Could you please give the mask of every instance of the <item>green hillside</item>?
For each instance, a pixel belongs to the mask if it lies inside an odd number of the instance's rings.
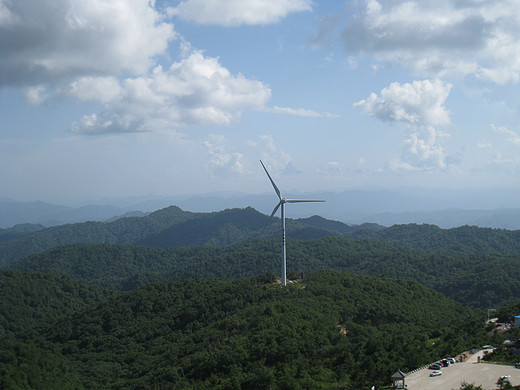
[[[273,277],[268,275],[234,280],[211,279],[156,283],[112,298],[100,304],[17,335],[17,340],[0,340],[0,348],[6,352],[0,362],[2,388],[41,388],[53,379],[64,388],[102,388],[237,389],[359,389],[389,383],[390,375],[398,368],[406,370],[484,342],[484,332],[472,311],[415,282],[384,276],[366,276],[347,273],[322,271],[307,274],[305,280],[283,288],[273,283]]]
[[[15,260],[56,246],[80,242],[131,243],[141,240],[148,234],[167,228],[173,224],[182,222],[190,218],[195,218],[196,214],[183,211],[175,206],[154,212],[144,217],[138,217],[122,218],[109,223],[101,222],[88,222],[63,225],[40,230],[17,236],[11,240],[0,242],[0,265],[5,265]]]
[[[24,273],[13,270],[2,270],[0,274],[0,337],[12,334],[33,327],[42,322],[74,312],[106,299],[111,293],[95,287],[85,285],[67,277],[50,274],[32,273]]]
[[[380,242],[333,237],[303,241],[288,239],[288,271],[296,278],[298,270],[307,271],[324,269],[343,270],[367,274],[387,274],[415,280],[444,294],[465,305],[482,308],[496,307],[510,302],[520,297],[520,259],[515,256],[480,254],[442,253],[428,252],[396,247]],[[255,240],[220,248],[208,247],[159,249],[126,245],[92,244],[77,244],[60,247],[19,260],[9,266],[22,271],[55,273],[68,276],[86,283],[94,283],[106,288],[121,290],[130,290],[154,281],[190,279],[204,277],[235,278],[271,272],[279,276],[280,258],[280,239]]]
[[[396,225],[382,229],[361,229],[347,233],[348,237],[355,239],[365,239],[385,242],[395,246],[439,252],[447,252],[493,254],[520,255],[520,230],[512,231],[503,229],[485,228],[474,226],[464,226],[448,229],[442,229],[435,225],[405,224],[407,225]]]
[[[213,213],[206,213],[196,218],[192,218],[182,222],[173,225],[156,233],[149,234],[143,239],[135,243],[138,245],[165,248],[180,246],[189,247],[205,245],[218,246],[223,246],[230,245],[250,239],[257,236],[263,229],[267,227],[270,220],[268,216],[260,213],[252,208],[244,209],[231,209]]]
[[[132,244],[164,248],[179,246],[190,247],[203,245],[218,246],[226,246],[258,237],[271,237],[279,234],[279,219],[271,218],[251,208],[241,209],[231,209],[213,213],[193,213],[183,211],[177,207],[172,206],[141,217],[122,218],[112,222],[90,222],[71,224],[33,231],[0,234],[0,266],[5,265],[31,254],[40,252],[61,245],[80,243]],[[349,227],[341,222],[329,221],[326,227],[319,226],[313,219],[307,226],[304,220],[295,221],[287,220],[288,236],[307,239],[339,234]]]

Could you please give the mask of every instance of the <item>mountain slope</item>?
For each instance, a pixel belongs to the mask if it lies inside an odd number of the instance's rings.
[[[249,207],[244,209],[231,209],[213,213],[192,213],[183,211],[177,207],[172,206],[141,217],[122,218],[112,222],[89,222],[58,226],[24,234],[19,233],[9,236],[0,236],[0,266],[4,265],[33,253],[39,252],[56,246],[77,243],[89,243],[132,244],[165,248],[177,246],[191,247],[200,245],[223,246],[245,241],[260,236],[266,237],[279,235],[279,226],[276,219],[272,219]],[[339,234],[348,226],[339,222],[329,221],[329,228],[323,228],[315,225],[307,226],[303,222],[287,220],[288,236],[308,239],[322,237],[333,234]]]
[[[298,277],[296,271],[304,271],[324,269],[348,270],[354,272],[370,274],[388,274],[416,280],[426,286],[433,288],[466,305],[485,308],[507,303],[520,296],[520,261],[517,256],[495,255],[488,254],[434,253],[401,248],[375,241],[355,240],[338,237],[327,237],[320,239],[304,241],[289,239],[287,245],[289,277]],[[280,239],[250,241],[220,248],[207,247],[159,249],[126,245],[92,244],[76,244],[56,248],[15,262],[9,266],[22,271],[62,274],[87,283],[94,283],[107,288],[129,290],[153,281],[188,279],[207,277],[235,278],[269,272],[279,275],[280,253]]]
[[[396,225],[382,229],[369,229],[365,230],[359,229],[345,235],[355,239],[366,239],[385,242],[395,246],[440,252],[475,253],[520,255],[520,230],[512,231],[502,229],[482,228],[475,226],[464,226],[448,229],[442,229],[435,225],[426,225],[408,224],[406,225]]]
[[[87,286],[65,276],[59,276],[50,274],[32,273],[24,273],[13,270],[2,270],[0,274],[0,337],[31,328],[42,322],[74,312],[101,301],[108,297],[109,293],[93,286]]]
[[[251,279],[227,280],[196,280],[154,284],[129,293],[122,294],[86,311],[39,327],[18,336],[21,351],[32,347],[57,352],[68,361],[72,372],[85,388],[154,388],[191,389],[216,388],[324,388],[358,389],[387,384],[394,370],[412,368],[482,342],[480,330],[473,313],[440,295],[413,282],[387,277],[365,276],[334,272],[321,272],[308,274],[304,282],[281,289],[267,275]],[[5,368],[12,369],[8,358],[0,362]],[[46,368],[30,366],[36,371]]]
[[[203,214],[198,218],[193,218],[171,226],[156,233],[150,234],[135,244],[163,248],[168,248],[178,246],[190,247],[204,245],[222,246],[229,245],[249,239],[258,235],[261,230],[267,226],[270,219],[268,216],[260,213],[252,208],[244,209],[230,209],[219,212]]]
[[[88,222],[57,226],[18,236],[11,240],[0,243],[0,265],[4,265],[30,254],[49,249],[55,246],[81,242],[131,243],[141,240],[150,233],[159,231],[177,223],[196,217],[194,213],[185,212],[174,206],[160,210],[143,217],[122,218],[109,223],[101,222]]]

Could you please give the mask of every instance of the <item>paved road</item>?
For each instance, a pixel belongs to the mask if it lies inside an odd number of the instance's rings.
[[[472,355],[463,363],[456,363],[442,369],[442,375],[435,377],[428,377],[432,370],[424,369],[418,371],[406,377],[405,382],[408,390],[458,390],[462,382],[473,383],[481,386],[486,390],[492,390],[497,389],[496,383],[499,377],[506,375],[511,375],[510,382],[514,385],[520,385],[520,370],[510,366],[497,365],[488,363],[477,363],[478,357],[482,357],[484,351],[481,351],[476,354]]]

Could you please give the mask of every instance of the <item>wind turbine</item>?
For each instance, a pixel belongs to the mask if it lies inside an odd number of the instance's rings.
[[[323,200],[314,200],[292,199],[286,199],[281,195],[280,191],[274,182],[262,161],[260,160],[261,163],[276,193],[279,199],[279,202],[276,206],[271,214],[271,218],[275,214],[277,210],[281,207],[281,215],[282,237],[282,250],[281,279],[282,286],[286,286],[286,280],[287,282],[286,273],[286,237],[285,214],[285,204],[288,203],[316,202],[326,202]]]

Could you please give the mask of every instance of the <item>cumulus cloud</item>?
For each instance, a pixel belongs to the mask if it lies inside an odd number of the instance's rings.
[[[312,0],[265,0],[261,1],[255,0],[184,0],[178,6],[168,8],[168,14],[185,20],[205,25],[237,26],[242,25],[264,25],[278,22],[289,14],[297,12],[308,11],[312,9]]]
[[[148,75],[142,77],[128,78],[120,82],[112,79],[88,80],[88,84],[97,86],[99,96],[108,99],[103,112],[82,117],[82,121],[72,124],[71,131],[95,134],[106,133],[144,131],[180,127],[192,124],[211,124],[226,125],[241,115],[241,110],[246,108],[259,109],[263,108],[271,93],[270,89],[260,82],[248,79],[241,75],[233,75],[214,58],[205,56],[201,51],[192,51],[180,61],[174,63],[166,71],[159,65]],[[80,99],[88,100],[93,97],[79,79],[67,89],[67,93]]]
[[[359,3],[361,7],[355,10],[347,22],[342,35],[345,48],[350,53],[374,55],[377,60],[395,62],[407,66],[419,75],[431,77],[441,77],[448,74],[471,75],[497,83],[516,82],[520,80],[520,42],[517,38],[520,32],[520,8],[517,1],[512,0],[490,1],[468,1],[446,0],[433,1],[387,0],[366,0]]]
[[[34,85],[69,78],[91,76],[110,76],[126,74],[145,74],[154,63],[154,57],[164,53],[168,46],[168,42],[176,37],[173,25],[164,21],[163,16],[154,9],[152,0],[143,0],[34,0],[14,1],[0,0],[0,85]]]
[[[235,151],[233,147],[229,145],[229,143],[225,136],[222,135],[210,134],[203,143],[210,155],[209,168],[214,175],[227,177],[233,175],[240,175],[245,173],[244,155],[242,153]]]
[[[61,95],[75,98],[83,102],[96,102],[107,103],[114,100],[123,93],[122,88],[118,79],[114,77],[92,77],[81,77],[76,79],[66,86],[56,91],[56,95]]]
[[[443,169],[447,168],[445,160],[445,153],[443,148],[439,142],[439,138],[443,136],[434,127],[420,127],[412,131],[404,142],[405,148],[402,160],[410,167],[421,170],[426,169],[439,168]]]
[[[393,83],[388,87],[383,89],[379,95],[373,93],[366,99],[356,103],[353,105],[361,108],[366,115],[373,116],[383,121],[398,122],[406,125],[407,137],[404,142],[404,150],[401,156],[390,163],[390,170],[424,170],[438,168],[443,169],[447,168],[445,152],[440,143],[440,139],[449,136],[437,130],[434,126],[445,125],[450,123],[449,113],[444,104],[449,94],[452,85],[438,81],[423,80],[405,84]]]
[[[402,84],[396,82],[381,91],[380,95],[373,93],[366,99],[355,103],[354,106],[361,108],[366,115],[373,116],[384,121],[399,122],[408,122],[414,124],[445,125],[450,123],[449,114],[444,104],[449,94],[451,88],[451,84],[446,84],[439,80],[432,81],[428,80]]]

